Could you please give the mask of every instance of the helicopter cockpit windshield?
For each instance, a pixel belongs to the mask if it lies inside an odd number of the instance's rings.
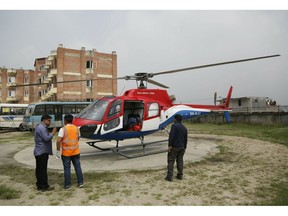
[[[102,121],[103,118],[106,110],[109,103],[109,101],[100,99],[91,104],[77,116],[77,118],[81,118],[89,120],[100,121]]]

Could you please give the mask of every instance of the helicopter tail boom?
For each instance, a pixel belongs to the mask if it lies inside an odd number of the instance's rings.
[[[214,112],[219,112],[230,111],[231,109],[230,107],[229,109],[230,100],[232,95],[233,87],[231,86],[229,90],[226,98],[224,103],[223,104],[215,105],[207,105],[191,104],[184,104],[186,105],[193,108],[206,109],[211,110],[211,112],[216,111]]]

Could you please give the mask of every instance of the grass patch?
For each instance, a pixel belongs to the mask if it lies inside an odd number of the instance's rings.
[[[7,200],[11,199],[15,199],[20,198],[20,194],[21,194],[18,190],[12,189],[8,187],[7,187],[4,185],[0,185],[0,199],[7,199]]]
[[[266,198],[266,201],[260,204],[267,206],[267,205],[274,206],[288,206],[288,183],[287,181],[288,173],[285,173],[282,179],[287,180],[285,181],[279,181],[277,182],[276,180],[268,186],[266,187],[260,187],[256,189],[256,193],[258,197],[262,198]],[[273,193],[273,196],[270,195]]]
[[[229,124],[220,124],[198,123],[192,123],[187,121],[184,123],[190,133],[195,134],[209,134],[224,135],[235,136],[246,137],[256,139],[278,143],[283,144],[288,147],[288,127],[280,126],[275,125],[275,126],[256,125],[240,124],[233,123]]]
[[[279,183],[277,184],[273,184],[272,186],[275,191],[276,189],[276,196],[269,204],[269,205],[278,206],[288,206],[288,183]]]
[[[86,182],[89,181],[101,183],[106,182],[106,183],[109,182],[117,181],[119,179],[120,175],[120,173],[112,172],[104,172],[98,173],[92,172],[88,172],[86,173],[85,174],[85,180]]]
[[[31,140],[31,143],[34,143],[33,136],[34,138],[34,134],[30,132],[23,132],[22,131],[21,136],[15,136],[12,131],[10,135],[6,135],[5,133],[5,137],[1,137],[0,144],[0,145],[2,144],[6,144],[11,142],[12,140],[13,142],[14,143],[18,143],[20,141],[24,141]]]

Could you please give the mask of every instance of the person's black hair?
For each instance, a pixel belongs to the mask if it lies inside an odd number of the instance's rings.
[[[73,115],[69,114],[68,114],[64,116],[64,121],[65,119],[67,123],[72,123],[73,121],[73,117],[74,119]]]
[[[182,120],[182,116],[180,114],[176,114],[174,117],[174,120],[175,118],[177,122],[181,122]]]
[[[44,120],[51,119],[53,118],[49,115],[45,114],[43,116],[42,114],[41,121],[42,122]]]

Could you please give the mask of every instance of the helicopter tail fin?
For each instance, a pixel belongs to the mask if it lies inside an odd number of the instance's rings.
[[[227,110],[229,107],[231,97],[232,93],[233,87],[231,86],[228,92],[224,105]],[[224,115],[226,122],[226,123],[230,123],[230,118],[229,111],[224,111]]]
[[[229,107],[231,97],[233,88],[233,86],[231,86],[229,90],[224,104],[226,106],[224,107],[228,109]]]

